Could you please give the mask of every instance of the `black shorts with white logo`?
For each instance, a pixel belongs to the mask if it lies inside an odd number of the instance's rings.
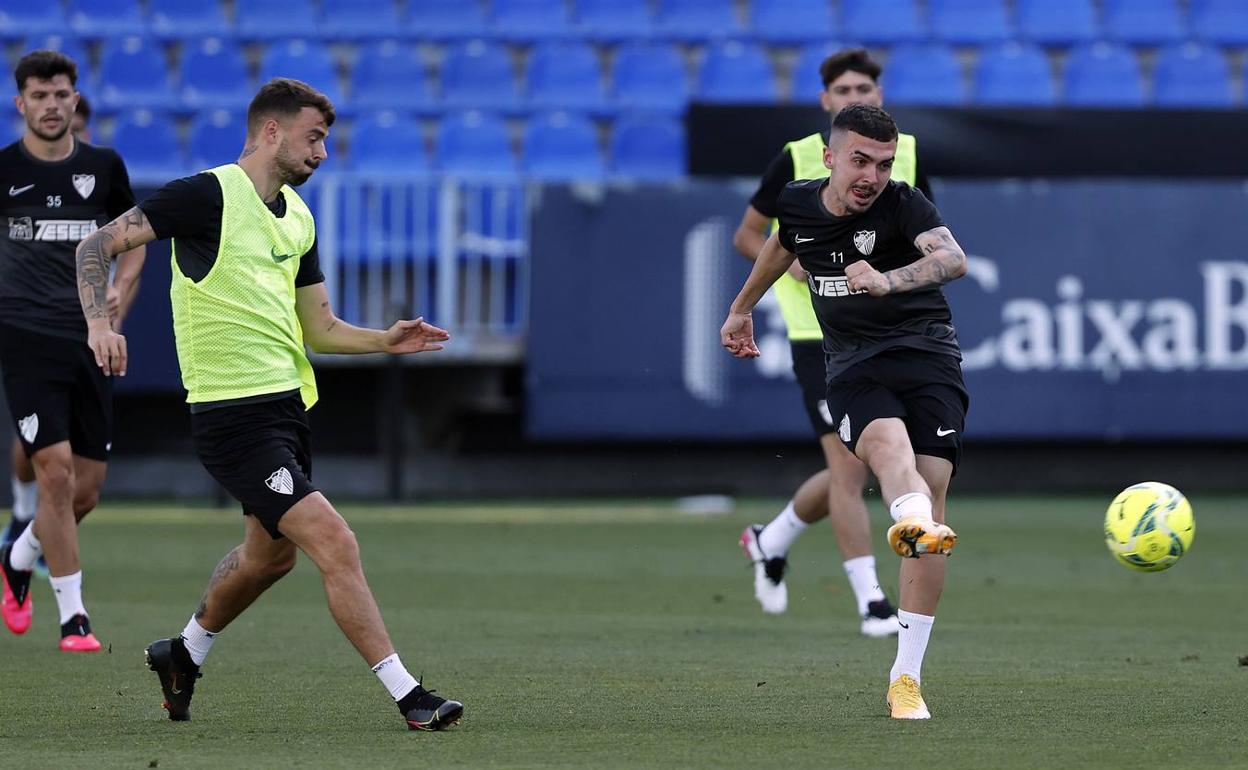
[[[281,517],[300,500],[317,490],[311,483],[310,429],[302,400],[297,391],[278,400],[229,405],[192,413],[192,433],[195,450],[203,466],[242,506],[244,514],[254,516],[275,540],[283,537],[278,528]]]
[[[826,372],[825,356],[822,341],[791,341],[790,342],[794,374],[802,392],[803,401],[813,430],[817,437],[835,433],[837,429],[837,422],[833,421],[827,405]]]
[[[956,473],[962,455],[962,438],[969,399],[963,380],[959,360],[951,355],[910,348],[892,348],[850,366],[828,384],[828,408],[837,423],[840,438],[853,452],[863,429],[875,419],[896,417],[904,420],[914,453],[944,458],[952,462]]]
[[[84,342],[0,324],[0,364],[8,406],[17,434],[28,457],[40,449],[68,440],[73,454],[106,463],[111,448],[113,380],[96,365],[93,353]]]

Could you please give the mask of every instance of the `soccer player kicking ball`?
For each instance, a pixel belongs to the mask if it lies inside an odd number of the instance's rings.
[[[319,352],[404,354],[440,350],[448,333],[421,320],[400,320],[387,330],[359,329],[334,317],[319,265],[313,216],[293,188],[305,182],[327,156],[326,139],[336,116],[330,100],[304,82],[281,78],[265,83],[249,105],[245,146],[238,161],[172,182],[82,242],[76,252],[80,300],[89,330],[89,345],[105,374],[125,373],[127,340],[108,326],[104,293],[109,259],[119,251],[160,238],[173,238],[171,298],[179,363],[190,406],[195,448],[204,467],[243,505],[245,540],[224,557],[212,574],[202,600],[180,636],[154,642],[146,649],[148,666],[158,674],[170,720],[186,720],[199,670],[219,634],[269,587],[293,569],[298,548],[313,561],[321,573],[331,615],[392,696],[411,729],[440,730],[460,720],[464,706],[426,691],[399,661],[363,572],[356,538],[346,522],[311,481],[310,434],[305,412],[318,400],[315,379],[303,345]]]
[[[888,532],[889,545],[906,560],[901,565],[898,652],[891,671],[887,699],[893,718],[926,719],[931,717],[920,691],[921,667],[944,581],[947,556],[957,537],[944,522],[946,492],[961,455],[961,438],[968,400],[960,369],[961,356],[949,307],[940,286],[965,274],[967,259],[935,208],[917,189],[890,180],[898,131],[890,115],[874,105],[853,105],[836,114],[823,160],[831,175],[825,180],[795,181],[786,186],[778,201],[778,230],[767,242],[721,329],[722,344],[737,358],[758,357],[750,313],[767,289],[798,260],[808,275],[808,289],[823,333],[828,379],[827,407],[839,427],[839,437],[875,474],[895,522]]]

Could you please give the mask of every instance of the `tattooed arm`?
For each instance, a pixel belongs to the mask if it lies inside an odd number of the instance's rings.
[[[327,290],[323,281],[296,289],[296,311],[305,341],[313,351],[321,353],[369,353],[382,352],[399,354],[441,350],[449,335],[446,331],[427,323],[421,318],[413,320],[399,320],[386,331],[356,327],[336,317],[330,305]]]
[[[80,301],[88,327],[88,341],[97,362],[106,375],[125,375],[126,356],[125,338],[111,328],[107,296],[109,272],[112,258],[119,253],[133,250],[155,239],[155,234],[142,211],[135,206],[118,218],[87,236],[79,244],[76,251],[77,277]]]
[[[965,275],[967,267],[966,256],[947,227],[941,226],[921,233],[915,240],[915,244],[923,256],[909,265],[882,273],[878,272],[864,260],[852,263],[846,267],[845,271],[850,289],[854,291],[866,291],[874,296],[911,291],[935,285],[943,285]]]

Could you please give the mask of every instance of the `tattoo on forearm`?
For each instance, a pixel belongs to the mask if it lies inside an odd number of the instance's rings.
[[[107,294],[111,248],[115,240],[111,224],[92,233],[81,241],[76,251],[76,268],[80,301],[85,317],[89,320],[108,317]]]
[[[951,281],[962,274],[965,260],[965,255],[950,234],[946,232],[931,233],[932,241],[923,244],[921,250],[925,256],[914,263],[885,273],[890,292],[903,292],[934,285],[942,285]]]
[[[239,552],[243,546],[237,546],[226,555],[217,566],[211,576],[200,603],[195,613],[196,619],[202,619],[207,610],[207,601],[214,588],[226,579],[232,573],[238,570],[240,565]]]

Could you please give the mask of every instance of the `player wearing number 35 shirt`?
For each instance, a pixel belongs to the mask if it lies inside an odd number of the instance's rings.
[[[61,626],[60,649],[69,652],[99,651],[82,598],[76,524],[97,504],[111,446],[112,378],[99,370],[87,342],[87,327],[79,306],[74,254],[77,244],[135,204],[126,169],[116,152],[80,142],[69,131],[78,100],[75,62],[59,52],[40,50],[25,54],[16,67],[17,104],[26,126],[22,139],[0,150],[0,222],[8,229],[0,232],[0,363],[10,413],[23,448],[35,468],[38,501],[36,519],[15,540],[0,547],[3,582],[3,620],[12,633],[26,633],[32,621],[31,572],[41,553],[46,559]],[[145,253],[140,245],[121,256],[108,297],[108,322],[114,326],[140,271]]]
[[[926,719],[931,715],[920,693],[921,666],[944,581],[947,556],[957,538],[945,522],[945,494],[960,459],[961,439],[968,400],[960,369],[961,357],[949,307],[940,286],[965,274],[967,258],[932,204],[917,190],[890,180],[898,133],[892,118],[877,106],[853,105],[836,114],[824,157],[829,179],[790,182],[778,200],[779,229],[767,242],[720,332],[724,346],[737,357],[758,357],[750,312],[766,291],[797,259],[807,274],[808,291],[823,334],[828,380],[827,405],[844,444],[875,473],[895,523],[888,532],[889,545],[904,558],[901,569],[898,651],[889,679],[887,699],[893,718]]]

